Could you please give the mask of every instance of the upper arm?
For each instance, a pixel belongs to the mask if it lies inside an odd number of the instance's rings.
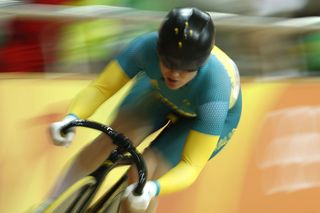
[[[116,58],[119,64],[123,70],[130,78],[134,77],[137,73],[144,69],[145,58],[144,57],[144,45],[145,41],[143,38],[139,37],[134,40],[123,50],[121,52]]]
[[[99,106],[105,101],[119,90],[123,86],[129,81],[129,78],[123,71],[116,61],[111,61],[100,75],[93,81],[74,98],[68,110],[68,113],[72,113],[76,115],[81,118],[86,118],[92,115]]]
[[[230,79],[227,74],[225,69],[221,63],[217,62],[216,63],[212,63],[208,71],[208,76],[202,81],[201,88],[199,88],[198,102],[196,112],[197,116],[196,121],[193,126],[193,129],[206,134],[215,135],[219,135],[222,131],[223,126],[229,110],[229,101],[230,97],[231,85]]]
[[[112,60],[106,67],[103,71],[90,85],[96,88],[102,93],[109,97],[119,90],[119,89],[127,83],[130,79],[129,77],[116,60]]]

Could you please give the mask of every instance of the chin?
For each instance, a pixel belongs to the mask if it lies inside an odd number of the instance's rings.
[[[176,90],[182,87],[180,86],[171,86],[167,85],[168,88],[172,90]]]

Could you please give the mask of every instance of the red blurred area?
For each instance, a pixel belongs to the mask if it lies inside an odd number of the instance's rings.
[[[8,26],[9,37],[4,45],[0,48],[0,72],[45,72],[45,64],[51,64],[56,60],[54,48],[58,38],[61,25],[58,21],[50,20],[37,20],[22,18],[13,18]],[[36,0],[29,3],[48,4],[54,5],[63,4],[67,4],[71,1],[63,0]]]

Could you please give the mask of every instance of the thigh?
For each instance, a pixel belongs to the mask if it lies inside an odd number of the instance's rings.
[[[120,132],[124,134],[128,137],[134,142],[135,146],[139,145],[141,141],[151,133],[156,130],[162,127],[166,120],[166,116],[171,109],[163,103],[162,103],[157,94],[151,86],[148,78],[144,76],[140,76],[140,77],[135,84],[121,104],[116,118],[111,125],[111,127]]]
[[[131,104],[126,103],[126,106],[120,108],[116,117],[111,126],[115,130],[122,133],[126,136],[137,146],[148,136],[156,130],[160,129],[166,122],[166,116],[168,111],[167,107],[162,107],[158,100],[153,97],[153,94],[146,94],[135,102]]]
[[[169,163],[170,167],[173,167],[179,163],[187,137],[194,124],[195,120],[194,118],[190,118],[180,117],[175,123],[165,129],[153,142],[150,147],[157,155],[161,156],[165,161]]]
[[[165,117],[167,109],[162,107],[158,104],[157,99],[154,98],[152,93],[144,93],[137,94],[131,101],[127,101],[126,104],[120,107],[114,120],[110,125],[114,130],[123,134],[127,137],[133,142],[134,146],[138,146],[146,137],[156,129],[161,127],[161,122],[165,120]],[[78,155],[83,165],[95,165],[103,161],[107,157],[109,153],[116,148],[109,137],[103,133],[102,133],[84,148]],[[158,113],[154,112],[158,110]]]
[[[148,148],[144,151],[143,156],[143,158],[145,162],[147,169],[147,179],[150,180],[154,180],[159,178],[166,173],[172,168],[171,164],[161,155],[152,149]],[[128,179],[129,184],[136,182],[138,178],[137,172],[135,167],[131,167],[128,172],[129,180]]]

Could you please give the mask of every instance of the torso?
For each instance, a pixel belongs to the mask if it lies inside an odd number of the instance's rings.
[[[128,53],[119,56],[118,59],[124,70],[128,76],[132,77],[142,70],[150,79],[151,83],[156,91],[158,92],[160,98],[177,112],[185,116],[192,117],[196,117],[199,112],[197,107],[211,101],[221,101],[230,100],[231,87],[232,83],[226,68],[216,55],[212,54],[204,65],[199,69],[196,77],[190,82],[188,84],[177,90],[172,90],[167,87],[162,77],[156,48],[157,37],[157,33],[149,33],[135,40],[131,47],[133,50],[132,52],[128,51],[134,59],[131,61],[123,63],[124,58],[129,56]]]

